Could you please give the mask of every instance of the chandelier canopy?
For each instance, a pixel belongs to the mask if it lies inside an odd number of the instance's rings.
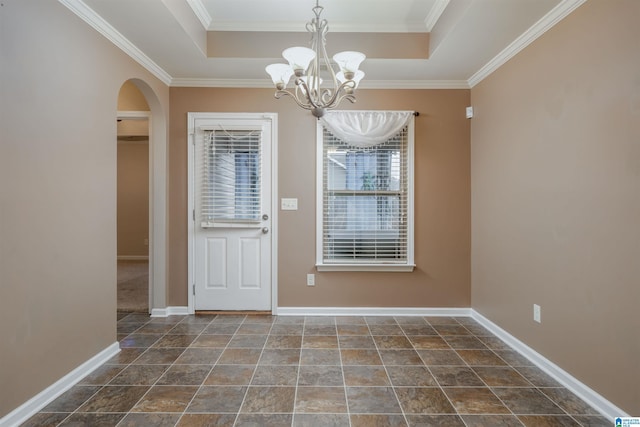
[[[282,55],[290,64],[271,64],[266,67],[266,71],[271,77],[276,87],[275,98],[279,99],[283,96],[291,96],[300,107],[311,111],[314,116],[318,118],[322,117],[327,109],[336,108],[344,98],[355,103],[354,92],[360,80],[364,77],[364,73],[358,69],[361,63],[366,57],[362,52],[346,51],[338,53],[333,56],[333,60],[340,70],[336,73],[326,51],[326,35],[328,31],[328,21],[320,17],[323,9],[316,0],[316,5],[312,10],[315,16],[306,26],[307,31],[311,33],[311,48],[303,47],[292,47],[284,50]],[[331,88],[320,87],[323,81],[320,75],[321,68],[326,68],[331,79]],[[295,91],[286,90],[286,86],[295,74]]]

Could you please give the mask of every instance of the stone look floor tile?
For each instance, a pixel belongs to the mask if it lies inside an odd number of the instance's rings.
[[[343,369],[339,366],[300,366],[299,371],[298,386],[344,386]]]
[[[568,416],[552,416],[530,415],[526,416],[522,415],[518,417],[522,423],[527,427],[582,427],[579,423],[572,418]]]
[[[176,424],[180,417],[180,414],[144,413],[129,413],[118,425],[118,427],[128,427],[151,426],[172,426]]]
[[[347,387],[347,398],[349,410],[351,414],[362,413],[369,414],[381,413],[385,413],[389,414],[402,412],[394,391],[391,387]]]
[[[298,375],[298,366],[292,365],[275,366],[259,365],[256,369],[255,373],[251,382],[252,385],[269,385],[296,386]]]
[[[382,365],[382,362],[378,354],[377,350],[361,349],[347,349],[340,351],[343,365]]]
[[[78,409],[79,412],[128,412],[149,389],[147,386],[106,386],[100,390]]]
[[[340,365],[340,352],[336,349],[302,349],[300,360],[300,365]]]
[[[66,418],[71,414],[69,413],[54,413],[40,412],[35,415],[20,426],[23,427],[54,427],[58,425]]]
[[[80,426],[103,427],[112,427],[119,423],[122,418],[127,414],[124,413],[73,413],[58,426]]]
[[[427,368],[423,366],[387,366],[386,371],[394,387],[408,386],[425,387],[438,385],[435,379],[429,372]]]
[[[180,419],[177,425],[179,427],[233,427],[236,418],[236,414],[211,414],[184,414]]]
[[[283,316],[233,314],[215,314],[150,318],[147,314],[118,313],[117,334],[122,350],[22,425],[27,427],[88,425],[92,426],[261,426],[331,427],[424,426],[470,427],[557,426],[608,427],[612,423],[469,317]]]
[[[290,426],[292,422],[293,416],[292,414],[240,414],[234,427],[275,427]]]
[[[458,415],[407,415],[407,419],[410,427],[418,426],[423,427],[429,426],[430,427],[466,427],[465,424]],[[495,427],[491,424],[487,424],[482,427]]]
[[[270,335],[266,341],[265,348],[272,349],[298,349],[302,347],[302,336],[296,335]]]
[[[247,391],[247,387],[241,386],[222,386],[218,387],[210,386],[203,386],[197,392],[193,398],[186,411],[189,413],[201,413],[205,412],[216,413],[237,413],[241,407],[243,399]]]
[[[451,348],[444,339],[438,336],[411,335],[409,335],[409,339],[414,347],[414,348],[418,350],[422,349],[427,350],[450,350]]]
[[[140,401],[133,407],[132,412],[151,412],[174,413],[182,413],[186,408],[198,389],[196,386],[155,386],[150,389]]]
[[[100,386],[85,386],[77,385],[68,390],[49,404],[43,408],[42,412],[73,412],[77,409],[96,393],[100,390]]]
[[[295,427],[350,427],[349,416],[346,414],[301,414],[295,413],[292,426]]]
[[[531,383],[528,381],[514,369],[509,367],[474,367],[473,369],[478,376],[489,386],[530,387],[532,387]]]
[[[344,381],[347,386],[387,386],[391,385],[385,369],[383,366],[343,366]]]
[[[565,388],[543,388],[539,390],[570,415],[576,414],[587,415],[599,415],[596,411],[583,401]]]
[[[343,387],[298,387],[294,409],[296,413],[347,413],[347,408],[345,390]]]
[[[373,414],[356,414],[350,416],[351,424],[352,427],[406,427],[407,425],[405,418],[401,415]]]
[[[464,366],[431,366],[430,368],[431,372],[441,387],[480,387],[486,385],[471,368]]]
[[[251,386],[248,390],[243,404],[241,410],[242,413],[293,413],[295,394],[295,387],[259,386]]]
[[[500,399],[487,388],[476,388],[466,387],[464,388],[444,388],[444,391],[453,404],[459,414],[510,414],[509,409],[501,403]]]
[[[466,424],[467,427],[489,427],[487,426],[496,427],[522,427],[523,425],[518,419],[518,418],[512,415],[463,415],[462,418]]]
[[[207,377],[212,369],[212,365],[173,365],[166,371],[156,384],[159,385],[201,385]]]
[[[204,384],[209,386],[220,385],[248,385],[255,371],[255,365],[215,365],[209,375],[205,380]]]
[[[439,414],[456,413],[447,397],[440,388],[434,387],[402,387],[396,389],[396,393],[405,414]]]
[[[515,415],[526,415],[543,414],[547,415],[564,413],[561,408],[554,403],[538,390],[531,388],[493,388],[492,390]]]
[[[324,336],[320,335],[316,336],[305,335],[302,344],[302,348],[307,349],[338,349],[338,341],[337,336],[333,335],[328,336]]]
[[[164,373],[168,369],[169,365],[130,365],[110,381],[109,385],[153,385]]]

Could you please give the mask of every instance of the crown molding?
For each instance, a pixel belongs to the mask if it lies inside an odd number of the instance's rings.
[[[469,89],[468,81],[462,80],[375,80],[371,81],[363,81],[359,88],[364,90],[369,89]],[[274,89],[273,83],[266,79],[206,79],[176,78],[171,81],[170,87],[200,87],[223,88],[263,88]]]
[[[360,89],[469,89],[468,81],[462,80],[363,80],[359,86]]]
[[[468,80],[468,86],[472,88],[495,71],[513,57],[567,16],[587,0],[564,0],[521,35],[495,57],[474,74]]]
[[[119,48],[165,84],[169,85],[171,81],[171,76],[146,55],[93,10],[81,0],[57,0],[62,4]]]
[[[431,32],[444,11],[448,5],[450,0],[436,0],[435,4],[429,12],[428,16],[425,19],[425,23],[426,31]]]
[[[213,20],[208,31],[220,31],[263,32],[305,32],[304,23],[296,22],[277,21],[256,23],[237,21],[217,21]],[[422,24],[359,24],[335,22],[330,22],[330,28],[333,33],[339,32],[350,33],[356,32],[369,33],[423,33],[428,32]]]
[[[188,4],[191,8],[196,16],[202,24],[205,30],[209,30],[209,28],[213,20],[211,16],[204,5],[201,0],[186,0]]]

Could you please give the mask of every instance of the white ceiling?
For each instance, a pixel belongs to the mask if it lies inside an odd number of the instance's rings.
[[[330,55],[340,50],[358,50],[356,46],[332,46],[330,32],[365,33],[430,33],[429,58],[409,59],[368,58],[360,68],[367,74],[361,85],[364,88],[462,88],[474,85],[580,5],[586,0],[319,0],[324,9],[322,16],[330,22],[326,45]],[[207,57],[207,31],[252,32],[259,35],[271,32],[304,32],[306,22],[310,21],[315,0],[59,0],[170,86],[271,87],[271,83],[263,68],[271,62],[284,62],[282,58],[244,57],[241,46],[235,57]]]

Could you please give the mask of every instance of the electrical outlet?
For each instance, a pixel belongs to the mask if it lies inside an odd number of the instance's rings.
[[[149,239],[147,238],[145,238],[143,242],[145,246],[148,246],[149,244]]]
[[[307,274],[307,286],[315,286],[315,275],[313,274]]]
[[[541,307],[537,304],[533,304],[533,320],[536,322],[541,323]]]

